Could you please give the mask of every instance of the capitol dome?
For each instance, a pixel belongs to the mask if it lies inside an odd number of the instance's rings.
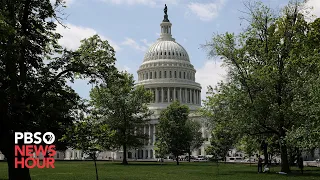
[[[150,46],[150,47],[146,53],[144,58],[144,62],[147,61],[162,59],[172,59],[179,60],[190,61],[189,58],[187,51],[178,43],[173,40],[163,40],[159,39],[157,42]]]
[[[195,75],[196,71],[190,60],[188,53],[183,46],[176,42],[171,33],[171,29],[172,25],[166,13],[163,20],[160,25],[161,31],[160,36],[154,44],[150,46],[146,52],[142,63],[137,72],[138,74],[138,80],[137,85],[142,85],[147,89],[153,92],[154,96],[149,108],[155,111],[156,113],[167,107],[172,101],[177,101],[188,106],[192,112],[196,110],[201,106],[201,85],[195,81]]]

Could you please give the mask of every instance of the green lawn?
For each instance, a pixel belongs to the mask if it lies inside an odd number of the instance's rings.
[[[256,171],[257,167],[255,165],[249,166],[250,165],[230,164],[219,164],[219,172],[216,164],[203,162],[204,163],[189,163],[185,162],[178,166],[173,163],[166,163],[163,165],[156,163],[131,163],[130,165],[124,166],[119,163],[103,162],[98,162],[98,168],[100,180],[114,180],[118,179],[123,180],[197,180],[215,179],[224,180],[246,180],[250,179],[257,180],[279,180],[294,179],[305,180],[320,179],[320,168],[305,168],[305,174],[301,176],[296,167],[292,167],[293,174],[289,175],[280,175],[275,173],[279,171],[279,167],[272,167],[270,174],[258,174]],[[95,180],[95,171],[93,162],[67,162],[59,161],[55,163],[56,169],[31,169],[31,175],[33,180]],[[4,162],[0,162],[0,180],[7,180],[7,164]]]

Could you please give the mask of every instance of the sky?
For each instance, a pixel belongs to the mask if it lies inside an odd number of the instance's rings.
[[[160,24],[163,19],[163,12],[164,4],[168,5],[168,13],[169,19],[172,24],[172,35],[188,52],[190,59],[196,70],[196,82],[200,83],[202,87],[202,99],[205,98],[208,84],[214,86],[226,77],[226,71],[218,57],[208,57],[207,52],[200,46],[211,40],[214,34],[222,34],[226,32],[240,33],[245,28],[241,19],[244,15],[245,8],[244,3],[248,0],[195,0],[191,1],[187,0],[66,0],[66,7],[63,11],[63,15],[59,15],[64,18],[62,22],[67,28],[58,25],[57,30],[63,37],[59,42],[64,47],[74,50],[78,48],[82,39],[98,34],[103,40],[107,40],[113,47],[116,51],[116,56],[117,60],[116,65],[118,69],[127,71],[133,74],[137,81],[137,70],[143,61],[144,55],[150,45],[156,41],[159,36],[160,30]],[[91,85],[87,85],[87,80],[76,80],[73,84],[69,83],[81,97],[88,99]],[[272,8],[279,9],[288,3],[288,0],[261,0],[264,4]],[[309,0],[308,6],[313,7],[311,12],[320,18],[320,0]]]

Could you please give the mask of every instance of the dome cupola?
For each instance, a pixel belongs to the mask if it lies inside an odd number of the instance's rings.
[[[165,4],[164,13],[164,18],[160,25],[161,31],[160,36],[154,44],[150,46],[146,52],[142,63],[138,71],[138,80],[137,85],[142,85],[154,93],[154,98],[149,108],[154,109],[163,109],[170,103],[177,100],[183,104],[187,104],[193,111],[200,107],[201,103],[201,87],[199,83],[195,82],[195,75],[196,71],[190,61],[188,53],[183,46],[176,42],[171,33],[172,33],[171,29],[172,25],[168,18],[167,7]]]

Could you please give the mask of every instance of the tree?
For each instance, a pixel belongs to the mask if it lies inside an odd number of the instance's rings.
[[[316,86],[311,80],[317,79],[319,68],[319,44],[315,44],[311,37],[318,37],[319,33],[314,31],[315,27],[318,27],[318,19],[311,23],[307,23],[302,12],[304,3],[297,0],[291,2],[282,10],[281,16],[277,16],[268,8],[260,3],[256,4],[246,4],[248,11],[248,18],[244,18],[249,25],[244,32],[237,36],[233,34],[227,33],[224,35],[216,35],[211,43],[206,44],[211,56],[216,55],[221,56],[225,64],[229,69],[229,82],[219,85],[212,98],[207,99],[207,109],[213,109],[226,116],[218,118],[222,121],[228,119],[234,123],[234,127],[240,133],[253,136],[262,135],[269,137],[276,136],[278,139],[281,157],[281,171],[286,172],[290,171],[288,159],[288,143],[286,138],[290,131],[295,131],[297,127],[302,127],[311,122],[317,123],[315,118],[305,111],[310,108],[310,101],[306,98],[310,96],[310,86]],[[298,104],[302,111],[295,108]],[[313,101],[316,96],[312,96]],[[224,105],[226,109],[221,109]]]
[[[148,138],[148,136],[143,132],[142,127],[148,122],[152,112],[148,109],[147,104],[151,102],[153,96],[151,92],[147,90],[142,86],[134,86],[133,76],[126,73],[119,73],[118,78],[115,78],[111,85],[107,85],[103,84],[92,89],[90,93],[92,107],[96,114],[103,119],[104,122],[109,125],[111,129],[116,131],[114,138],[114,147],[123,149],[123,164],[128,164],[127,159],[127,153],[128,149],[141,147]]]
[[[222,126],[216,125],[212,132],[211,142],[211,146],[208,147],[206,151],[207,151],[207,155],[208,154],[214,155],[212,156],[216,159],[224,158],[223,159],[226,163],[226,158],[229,151],[231,149],[234,147],[235,138],[230,129]]]
[[[62,141],[67,141],[70,145],[70,147],[83,151],[83,153],[88,154],[94,161],[95,168],[96,174],[96,180],[98,180],[98,171],[96,162],[98,153],[106,150],[110,150],[112,146],[112,138],[115,132],[110,130],[109,125],[99,122],[99,120],[89,116],[82,120],[75,122],[75,125],[68,129],[65,135],[63,136]]]
[[[192,151],[201,147],[205,139],[202,136],[201,128],[201,124],[197,121],[189,119],[186,126],[187,126],[188,130],[187,129],[188,135],[187,135],[189,139],[188,141],[189,145],[188,151],[187,149],[188,155],[188,160],[190,163],[191,157],[191,153]]]
[[[181,105],[176,101],[171,104],[165,109],[161,111],[159,119],[157,138],[158,142],[156,143],[160,145],[158,147],[161,152],[171,153],[175,157],[177,165],[179,165],[179,156],[182,155],[190,150],[190,136],[190,130],[187,124],[189,112],[189,108],[185,105]]]
[[[248,156],[250,165],[251,165],[251,156],[252,156],[257,152],[259,151],[259,142],[258,144],[257,139],[252,138],[254,137],[248,136],[244,136],[244,138],[243,136],[239,142],[238,141],[237,149],[238,149],[243,152]]]
[[[81,50],[74,52],[61,49],[57,42],[61,36],[55,32],[56,24],[54,21],[60,22],[61,18],[57,16],[56,11],[63,4],[61,0],[57,0],[53,6],[49,0],[25,0],[21,1],[13,0],[0,2],[0,79],[0,112],[3,116],[0,119],[0,151],[7,157],[9,179],[22,179],[29,180],[30,176],[29,169],[14,168],[14,132],[45,132],[49,131],[54,133],[57,139],[61,138],[65,132],[65,129],[73,125],[73,122],[76,118],[76,112],[84,107],[79,96],[67,84],[67,79],[72,81],[75,76],[81,78],[89,78],[92,83],[99,79],[105,81],[114,68],[114,51],[107,41],[103,41],[97,36],[90,39],[95,41],[85,41],[85,44]],[[65,148],[65,144],[57,142],[56,146],[59,149]],[[54,53],[60,53],[58,57],[54,57]],[[46,65],[44,62],[45,59],[50,61]],[[85,47],[92,47],[88,49]]]

